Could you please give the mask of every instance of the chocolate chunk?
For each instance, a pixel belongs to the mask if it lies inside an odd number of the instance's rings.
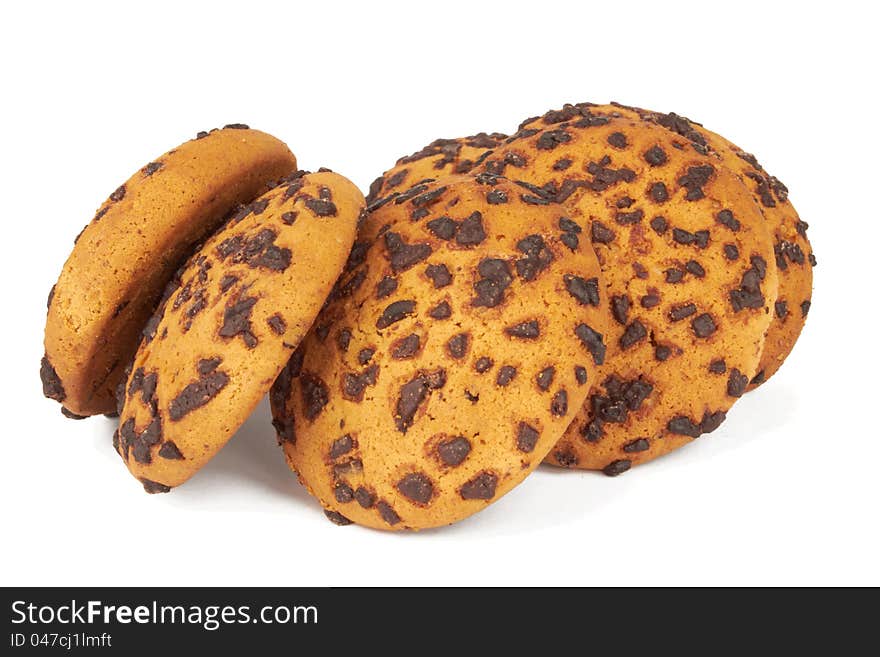
[[[407,300],[400,300],[392,303],[386,307],[376,323],[377,329],[384,329],[401,320],[410,315],[414,314],[416,305],[415,301]]]
[[[644,154],[644,158],[647,163],[653,167],[660,166],[667,162],[667,156],[663,149],[656,145],[648,149]]]
[[[678,243],[683,245],[687,245],[692,244],[695,240],[695,235],[685,230],[678,228],[673,228],[673,240]]]
[[[555,376],[555,367],[549,366],[539,372],[539,373],[536,377],[536,381],[538,388],[542,391],[546,392],[551,385]]]
[[[598,279],[595,277],[587,279],[567,273],[563,278],[566,289],[581,305],[599,306],[599,294]]]
[[[575,329],[575,334],[584,346],[591,354],[594,364],[599,365],[603,364],[606,351],[606,347],[603,341],[603,336],[585,323],[579,323]]]
[[[473,284],[476,295],[471,301],[471,305],[479,307],[496,307],[502,303],[505,291],[513,281],[509,265],[506,261],[494,258],[484,258],[479,264],[477,269],[481,278]]]
[[[444,301],[433,308],[429,310],[428,314],[432,319],[439,320],[447,319],[451,317],[452,311],[448,302]]]
[[[466,458],[471,450],[471,444],[464,436],[458,436],[439,443],[437,447],[437,454],[442,463],[452,467],[460,465]]]
[[[566,170],[571,166],[572,162],[571,158],[562,158],[558,160],[553,164],[553,170],[557,171],[561,171]]]
[[[587,369],[582,366],[577,365],[574,369],[575,373],[575,378],[579,385],[583,385],[587,383],[588,377]]]
[[[354,491],[346,482],[338,482],[334,488],[334,497],[338,503],[345,504],[351,502],[354,498]]]
[[[362,372],[358,374],[348,372],[343,375],[342,384],[342,389],[343,397],[351,401],[359,403],[363,400],[363,397],[366,387],[375,385],[378,377],[379,367],[377,364],[373,364]]]
[[[687,271],[698,278],[702,278],[705,277],[705,270],[700,263],[694,260],[691,260],[686,263],[685,268]]]
[[[628,314],[631,307],[631,301],[628,296],[622,295],[614,295],[611,300],[611,309],[612,315],[617,322],[624,325],[628,322]]]
[[[446,348],[450,356],[455,359],[461,359],[466,355],[470,335],[467,333],[461,333],[452,337],[447,341]]]
[[[248,297],[227,305],[224,311],[223,323],[219,331],[219,336],[230,338],[241,335],[248,347],[253,348],[256,344],[256,339],[251,330],[251,323],[250,319],[253,308],[258,299],[255,297]]]
[[[739,250],[735,244],[728,243],[724,245],[723,249],[724,253],[726,259],[733,261],[739,259]]]
[[[620,337],[619,342],[622,349],[627,349],[647,337],[647,331],[644,325],[639,320],[635,320],[628,325],[627,325],[622,336]]]
[[[63,405],[60,410],[61,410],[61,414],[65,417],[69,419],[78,420],[86,419],[87,416],[79,415],[74,413],[65,407]]]
[[[494,497],[498,479],[494,473],[484,471],[477,475],[460,487],[459,492],[462,498],[466,500],[476,499],[477,500],[488,500]]]
[[[811,307],[811,300],[805,300],[801,303],[800,307],[802,314],[802,318],[806,318],[808,314]]]
[[[669,318],[673,321],[679,321],[693,315],[696,311],[696,305],[693,303],[682,304],[684,305],[673,306],[669,312]]]
[[[338,212],[336,205],[332,201],[321,198],[306,198],[304,202],[305,206],[317,217],[336,217]]]
[[[220,279],[219,286],[221,293],[227,292],[239,279],[236,275],[226,274]]]
[[[329,391],[327,385],[317,376],[307,372],[300,373],[300,389],[302,402],[304,409],[304,415],[309,421],[313,421],[322,411],[329,401]]]
[[[694,319],[691,323],[692,328],[696,336],[700,338],[706,338],[713,334],[717,328],[715,322],[711,315],[707,313],[703,313]]]
[[[168,416],[173,421],[178,421],[191,412],[205,405],[219,393],[229,383],[229,376],[223,371],[216,369],[204,373],[200,371],[198,380],[188,384],[168,405]]]
[[[298,216],[298,212],[294,211],[282,212],[281,219],[284,224],[289,226],[294,224]]]
[[[620,132],[612,132],[607,138],[607,142],[612,146],[616,148],[621,149],[626,148],[627,144],[627,140],[625,135]]]
[[[400,360],[413,357],[420,350],[420,337],[416,334],[411,334],[403,338],[400,338],[391,345],[391,356],[393,359]]]
[[[381,299],[386,297],[393,293],[398,288],[398,282],[396,278],[385,276],[379,282],[376,287],[376,298]]]
[[[704,198],[703,186],[708,183],[709,180],[714,173],[714,168],[710,165],[704,165],[692,166],[687,169],[686,174],[678,179],[678,184],[688,190],[684,198],[688,201],[695,201]]]
[[[426,259],[433,252],[429,244],[407,244],[399,234],[388,231],[384,236],[386,249],[390,260],[392,271],[396,274],[407,270],[416,264]]]
[[[142,173],[144,177],[149,177],[162,168],[163,164],[162,162],[151,162],[141,169],[141,173]]]
[[[551,414],[557,417],[564,417],[568,411],[567,390],[561,389],[552,397],[550,408]]]
[[[525,453],[531,453],[534,449],[540,436],[539,431],[530,425],[524,422],[520,422],[517,427],[516,440],[516,445],[518,450]]]
[[[751,379],[750,384],[754,386],[760,385],[764,382],[766,378],[766,374],[765,370],[761,370]]]
[[[142,484],[145,491],[149,494],[167,493],[171,491],[171,487],[145,478],[140,478],[139,480]]]
[[[591,228],[591,238],[594,243],[609,244],[615,239],[615,233],[602,223],[597,220],[593,220]]]
[[[433,484],[430,478],[423,473],[415,473],[407,473],[396,485],[397,490],[408,499],[418,505],[427,505],[433,496],[434,490]]]
[[[352,521],[338,512],[329,509],[325,509],[324,512],[325,516],[333,523],[339,526],[346,526],[352,524]]]
[[[606,476],[617,476],[629,470],[631,466],[631,461],[627,459],[622,459],[613,461],[604,467],[602,471]]]
[[[537,339],[540,335],[540,330],[538,320],[527,320],[505,328],[505,333],[512,337],[522,339]]]
[[[575,466],[578,462],[577,456],[570,451],[564,451],[560,450],[553,453],[553,455],[560,466],[568,468]]]
[[[517,371],[515,367],[509,365],[500,366],[496,379],[496,384],[501,387],[505,387],[515,378]]]
[[[654,182],[649,189],[649,195],[652,200],[657,203],[665,203],[669,198],[667,187],[663,182]]]
[[[126,188],[124,184],[121,185],[110,195],[109,200],[113,202],[117,202],[122,200],[125,196],[126,192]]]
[[[710,433],[719,427],[726,418],[726,414],[720,410],[713,413],[705,412],[700,425],[700,429],[702,433]]]
[[[615,217],[616,222],[621,225],[631,225],[640,222],[644,216],[644,212],[640,208],[627,213],[617,213]]]
[[[442,186],[430,191],[427,191],[412,197],[410,199],[404,195],[401,195],[398,200],[395,201],[396,203],[403,202],[399,199],[407,200],[411,200],[411,204],[415,207],[422,207],[430,205],[438,201],[447,190],[447,186]]]
[[[653,292],[648,294],[641,297],[640,301],[640,305],[644,308],[649,309],[659,305],[661,300],[659,295]]]
[[[629,453],[636,453],[646,451],[651,447],[647,438],[639,438],[626,443],[623,447],[623,451]]]
[[[427,222],[426,226],[429,231],[437,237],[444,240],[451,240],[455,235],[458,229],[458,224],[448,216],[444,216]]]
[[[774,305],[776,317],[780,319],[784,319],[788,314],[787,302],[784,300],[777,300]]]
[[[41,359],[40,374],[44,396],[59,402],[63,402],[66,398],[66,394],[61,380],[56,371],[45,354]]]
[[[376,506],[381,518],[388,524],[392,526],[398,524],[401,520],[399,516],[389,504],[383,500],[378,502]]]
[[[474,366],[476,371],[481,374],[489,370],[494,364],[493,360],[488,357],[484,356],[477,359]]]
[[[329,453],[330,459],[336,459],[350,452],[354,447],[354,442],[352,436],[347,434],[335,440],[331,445]]]
[[[286,330],[286,323],[283,317],[278,313],[276,313],[267,319],[267,323],[274,332],[279,335],[283,335]]]
[[[554,259],[552,252],[548,249],[542,236],[534,234],[524,238],[517,243],[517,249],[521,252],[525,254],[525,258],[518,259],[515,264],[518,275],[525,281],[532,281],[543,271],[547,268]]]
[[[623,167],[616,170],[609,167],[611,163],[611,157],[605,156],[598,162],[590,162],[587,167],[587,170],[594,178],[586,184],[594,192],[602,192],[614,185],[620,182],[632,182],[635,178],[635,172],[630,169]]]
[[[180,460],[185,459],[179,449],[173,441],[165,441],[161,446],[158,453],[160,457],[171,460]]]
[[[656,345],[655,347],[654,356],[657,361],[663,362],[667,360],[671,355],[671,348],[665,345]]]
[[[744,393],[749,382],[749,379],[736,368],[732,368],[728,379],[727,388],[727,395],[737,398],[741,397]]]
[[[438,289],[448,286],[452,283],[452,276],[449,270],[445,264],[431,264],[426,267],[425,271],[425,275],[432,281],[435,288]]]
[[[371,359],[375,352],[375,349],[371,348],[362,348],[358,353],[357,359],[359,364],[363,366],[367,364]]]
[[[216,248],[216,252],[221,261],[228,260],[235,264],[243,263],[252,268],[261,268],[273,271],[285,271],[291,263],[292,255],[290,249],[277,246],[273,243],[277,238],[277,232],[270,228],[263,228],[254,235],[250,236],[238,234],[226,239]]]
[[[479,211],[475,211],[463,221],[462,221],[456,233],[455,239],[457,244],[461,246],[468,247],[479,245],[485,240],[486,236],[485,230],[482,223],[482,215]]]
[[[724,209],[717,213],[716,218],[717,222],[734,232],[740,231],[741,226],[740,222],[735,218],[731,210],[727,209]]]
[[[670,268],[665,271],[665,281],[672,284],[681,282],[684,278],[684,272],[678,269]]]
[[[362,486],[359,486],[354,493],[354,496],[359,505],[364,508],[372,508],[376,502],[376,496],[372,491]]]
[[[535,143],[537,149],[542,150],[552,150],[561,144],[567,143],[571,141],[571,135],[564,130],[549,130],[542,133]]]
[[[487,202],[492,205],[503,204],[508,202],[508,196],[506,192],[502,190],[493,190],[487,193],[486,198]]]
[[[397,429],[402,433],[406,433],[407,429],[413,424],[414,418],[419,408],[426,400],[431,390],[442,388],[446,381],[446,374],[442,368],[431,373],[420,372],[412,379],[401,387],[395,410],[394,418]]]
[[[716,359],[711,362],[708,369],[711,373],[718,374],[722,374],[726,372],[727,368],[726,363],[724,359]]]
[[[701,434],[700,426],[696,424],[689,418],[685,416],[676,416],[669,421],[667,425],[668,432],[679,435],[689,436],[693,438],[698,438]]]

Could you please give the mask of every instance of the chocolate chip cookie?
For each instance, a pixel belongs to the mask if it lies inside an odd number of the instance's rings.
[[[607,358],[588,400],[548,459],[561,466],[600,469],[613,476],[718,428],[728,410],[756,374],[779,287],[772,240],[761,211],[748,187],[715,157],[703,152],[678,134],[640,118],[607,116],[584,109],[546,118],[547,127],[524,126],[508,144],[495,150],[479,168],[486,172],[522,178],[533,185],[533,196],[562,203],[595,247],[607,287],[603,300],[615,321],[609,336]]]
[[[552,448],[582,404],[604,358],[611,319],[598,264],[589,242],[589,228],[532,186],[491,175],[447,177],[415,186],[380,203],[365,223],[334,296],[273,387],[270,397],[278,436],[292,468],[338,524],[353,522],[381,529],[418,529],[448,524],[478,512],[520,483]]]
[[[163,492],[186,481],[226,443],[268,390],[314,320],[344,266],[365,208],[363,196],[349,180],[331,172],[296,173],[289,176],[279,185],[239,211],[191,257],[166,290],[157,311],[147,323],[130,371],[118,392],[120,423],[113,444],[134,476],[140,480],[148,492]]]
[[[62,404],[66,415],[77,417],[114,412],[114,392],[135,352],[142,327],[152,313],[165,285],[196,244],[218,227],[231,210],[254,199],[278,179],[296,170],[296,159],[284,143],[267,134],[236,124],[202,134],[147,164],[113,192],[76,239],[75,246],[49,296],[41,374],[44,394]]]

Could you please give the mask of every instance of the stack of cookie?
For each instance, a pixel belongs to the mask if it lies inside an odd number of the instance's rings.
[[[479,511],[525,479],[542,462],[618,475],[718,428],[736,399],[774,374],[791,350],[809,312],[814,256],[784,185],[736,145],[680,116],[615,105],[577,104],[525,121],[512,136],[496,133],[436,141],[398,163],[373,183],[366,201],[353,184],[333,172],[304,173],[284,143],[240,124],[203,134],[147,165],[113,193],[81,235],[50,297],[42,374],[44,394],[60,402],[68,417],[119,413],[114,447],[148,492],[164,492],[188,479],[225,444],[268,390],[279,441],[290,465],[334,522],[388,529],[417,529],[449,524]]]

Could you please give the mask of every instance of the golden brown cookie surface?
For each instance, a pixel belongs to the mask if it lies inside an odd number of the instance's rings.
[[[394,192],[402,192],[425,180],[438,178],[448,175],[467,173],[485,157],[488,151],[502,144],[509,137],[500,133],[480,133],[467,137],[452,139],[437,139],[411,155],[400,158],[393,167],[372,183],[367,198],[368,205]]]
[[[161,492],[184,482],[224,445],[263,397],[316,316],[345,263],[364,209],[364,197],[349,180],[328,171],[311,174],[293,174],[278,186],[241,210],[191,257],[175,282],[168,286],[162,303],[148,323],[129,375],[120,392],[120,427],[114,440],[116,448],[134,476],[141,480],[148,492]]]
[[[140,333],[166,283],[195,244],[216,228],[231,210],[254,199],[278,179],[296,170],[296,160],[285,144],[269,135],[237,125],[200,135],[146,165],[113,192],[79,236],[49,297],[45,336],[45,356],[40,368],[45,395],[62,403],[66,413],[82,416],[113,412],[115,390],[136,349]]]
[[[715,156],[749,188],[761,209],[773,238],[775,258],[779,275],[779,293],[773,308],[774,318],[768,329],[760,364],[750,388],[761,384],[776,372],[793,348],[804,325],[811,305],[812,287],[812,270],[815,260],[807,235],[808,224],[800,219],[788,196],[788,190],[782,182],[764,170],[753,155],[725,138],[682,116],[672,113],[665,114],[644,109],[619,105],[594,105],[585,103],[567,106],[561,110],[549,112],[541,118],[527,121],[521,127],[548,127],[575,117],[591,116],[622,116],[641,119],[663,127],[682,138],[682,142],[704,153]]]
[[[553,463],[619,474],[638,462],[648,461],[716,428],[756,372],[778,285],[771,239],[762,216],[749,191],[734,174],[661,127],[635,119],[586,114],[569,117],[545,129],[525,128],[508,144],[494,151],[482,166],[488,172],[523,178],[534,184],[536,193],[563,203],[575,221],[583,222],[596,250],[608,288],[605,299],[616,321],[607,341],[609,354],[587,403],[548,458]]]
[[[448,524],[477,512],[521,482],[545,457],[582,403],[606,352],[602,337],[610,324],[595,257],[583,227],[567,217],[563,208],[504,178],[454,176],[423,184],[385,200],[367,219],[338,288],[341,292],[321,314],[303,344],[273,387],[271,398],[276,427],[290,465],[337,523],[355,522],[382,529],[425,528]],[[427,209],[414,221],[413,211]]]

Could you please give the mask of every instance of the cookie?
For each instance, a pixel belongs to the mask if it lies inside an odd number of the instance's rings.
[[[339,286],[341,293],[329,303],[275,385],[270,396],[278,436],[291,466],[334,521],[391,530],[427,528],[452,523],[485,508],[521,482],[552,448],[586,397],[605,354],[604,336],[612,323],[587,229],[567,216],[564,209],[521,185],[499,177],[485,176],[451,176],[413,187],[374,210],[365,223]],[[413,211],[421,207],[428,212],[413,221]]]
[[[62,403],[66,415],[75,417],[114,412],[114,392],[135,352],[143,325],[151,315],[162,290],[194,245],[219,226],[232,209],[255,198],[283,176],[296,170],[296,159],[284,143],[267,134],[236,124],[200,135],[146,165],[113,192],[75,241],[75,246],[49,296],[41,374],[44,395]]]
[[[666,129],[639,119],[593,115],[586,111],[542,129],[523,127],[509,144],[495,150],[482,166],[486,172],[523,178],[534,185],[534,194],[563,203],[573,220],[585,224],[585,235],[595,247],[607,288],[604,299],[614,319],[606,362],[586,403],[548,459],[557,465],[602,470],[611,476],[622,473],[635,464],[655,458],[717,428],[757,371],[777,292],[778,278],[770,233],[749,189],[713,156],[705,154]]]
[[[812,287],[812,269],[816,262],[807,234],[808,224],[800,219],[788,196],[788,190],[782,182],[765,171],[754,156],[723,137],[706,129],[702,125],[674,113],[665,114],[617,104],[595,105],[585,103],[576,105],[568,105],[561,110],[547,113],[543,117],[525,122],[520,128],[549,127],[575,117],[592,116],[622,116],[641,119],[663,127],[683,138],[682,143],[689,143],[692,148],[715,157],[738,176],[752,192],[764,216],[773,239],[775,258],[779,275],[779,293],[773,307],[774,319],[768,330],[761,359],[757,372],[750,383],[750,389],[765,381],[777,371],[793,348],[805,323],[811,305]]]
[[[372,182],[367,198],[368,205],[395,192],[403,192],[418,183],[430,179],[436,179],[447,175],[467,173],[487,155],[488,151],[502,144],[509,137],[500,133],[486,133],[482,132],[472,136],[453,139],[438,139],[411,155],[400,158],[394,167]]]
[[[222,447],[262,399],[315,318],[345,264],[364,210],[364,197],[350,181],[332,172],[306,173],[299,171],[240,211],[195,253],[168,287],[156,312],[147,323],[130,371],[119,391],[119,427],[113,443],[134,476],[143,483],[147,492],[164,492],[186,481]]]

